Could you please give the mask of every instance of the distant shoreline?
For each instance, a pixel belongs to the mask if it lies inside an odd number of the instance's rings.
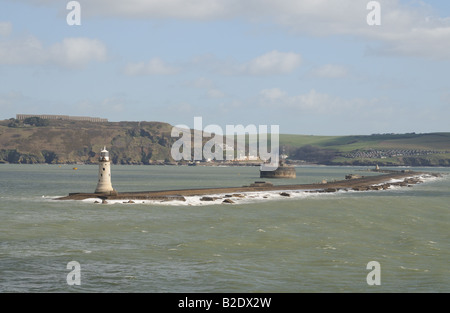
[[[372,167],[375,165],[371,163],[365,164],[331,164],[309,163],[287,163],[290,165],[295,167],[312,166],[318,166],[341,167]],[[232,163],[201,163],[194,166],[206,167],[258,167],[263,163],[242,163],[238,164]],[[0,165],[40,165],[63,166],[76,166],[87,165],[98,166],[98,163],[63,163],[59,164],[47,163],[12,163],[0,161]],[[389,165],[377,164],[381,167],[386,168],[449,168],[450,165]],[[122,164],[111,164],[114,166],[123,166],[121,165],[137,166],[193,166],[189,164],[175,164],[171,163],[151,164],[136,163],[126,164]]]
[[[13,118],[6,120],[0,120],[0,162],[12,164],[96,164],[99,152],[106,144],[111,154],[112,164],[135,165],[172,165],[176,163],[196,163],[194,152],[192,150],[188,160],[176,162],[171,154],[171,149],[178,138],[171,135],[174,126],[161,122],[93,122],[76,120],[48,119],[28,121]],[[279,134],[279,144],[287,158],[287,162],[295,165],[300,164],[367,166],[441,166],[450,167],[450,132],[442,133],[373,134],[369,135],[321,136],[294,134]],[[213,163],[235,166],[253,166],[250,162],[259,163],[249,154],[247,159],[239,159],[213,160]],[[202,145],[206,144],[209,136],[202,138]],[[234,146],[234,155],[241,155]]]

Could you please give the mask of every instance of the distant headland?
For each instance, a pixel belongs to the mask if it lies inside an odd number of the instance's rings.
[[[105,145],[110,146],[111,164],[154,165],[201,165],[258,166],[262,163],[257,156],[226,161],[202,160],[194,162],[181,161],[175,163],[170,154],[171,147],[177,138],[171,138],[172,125],[162,122],[132,121],[111,122],[104,118],[58,115],[27,115],[19,114],[14,118],[0,120],[0,163],[23,164],[97,164],[98,151]],[[280,145],[286,153],[286,165],[318,164],[322,165],[389,166],[450,166],[450,133],[396,134],[391,133],[353,136],[319,136],[282,134],[281,126]]]

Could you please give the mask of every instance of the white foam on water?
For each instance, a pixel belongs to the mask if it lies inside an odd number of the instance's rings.
[[[267,191],[249,192],[239,193],[240,196],[226,196],[226,194],[220,194],[207,196],[214,199],[213,201],[202,201],[203,196],[191,197],[186,197],[186,202],[181,202],[181,205],[185,205],[200,206],[204,205],[227,204],[222,202],[227,199],[228,199],[234,202],[227,205],[239,204],[243,204],[272,201],[287,200],[321,197],[326,196],[332,196],[333,193],[314,193],[304,190],[281,190],[277,191]],[[180,201],[179,203],[176,205],[180,205]]]
[[[433,182],[436,181],[443,180],[447,179],[447,181],[450,177],[450,175],[435,176],[430,174],[424,174],[418,177],[425,183]]]
[[[185,196],[185,201],[177,200],[132,200],[128,199],[112,200],[106,200],[105,204],[101,199],[95,198],[91,198],[80,200],[84,203],[110,205],[115,205],[119,204],[124,205],[134,205],[138,204],[166,206],[196,206],[221,205],[229,205],[255,203],[261,201],[274,201],[295,199],[312,198],[328,196],[338,193],[344,193],[347,191],[339,191],[332,193],[322,193],[314,192],[314,190],[280,190],[278,191],[266,191],[246,192],[235,194],[215,194],[200,196]],[[225,200],[231,200],[233,203],[224,203]]]
[[[385,182],[384,182],[377,184],[371,185],[374,186],[379,186],[387,184],[391,184],[400,183],[405,182],[403,181],[411,179],[415,179],[419,180],[418,184],[432,182],[443,179],[445,177],[443,176],[436,176],[429,174],[422,174],[420,175],[414,175],[399,179],[391,179]],[[390,189],[399,189],[404,188],[401,186],[393,185],[388,188]]]

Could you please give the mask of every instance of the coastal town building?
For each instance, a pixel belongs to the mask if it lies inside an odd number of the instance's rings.
[[[258,161],[259,159],[259,157],[254,155],[246,155],[242,153],[241,153],[233,160],[236,161]]]
[[[379,159],[383,159],[395,157],[406,157],[425,156],[434,154],[445,153],[449,153],[450,151],[437,150],[433,150],[427,149],[428,150],[412,149],[371,149],[367,150],[356,150],[344,155],[344,157],[349,158],[356,158]]]

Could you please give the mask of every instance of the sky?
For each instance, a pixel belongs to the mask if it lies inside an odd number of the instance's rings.
[[[450,1],[379,0],[379,11],[364,0],[79,0],[79,11],[64,0],[0,0],[0,119],[9,119],[19,114],[58,114],[107,118],[111,121],[156,121],[194,127],[194,117],[202,117],[203,126],[217,125],[225,129],[227,125],[278,125],[280,133],[314,135],[365,135],[377,133],[450,132]],[[371,25],[379,16],[379,25]]]

